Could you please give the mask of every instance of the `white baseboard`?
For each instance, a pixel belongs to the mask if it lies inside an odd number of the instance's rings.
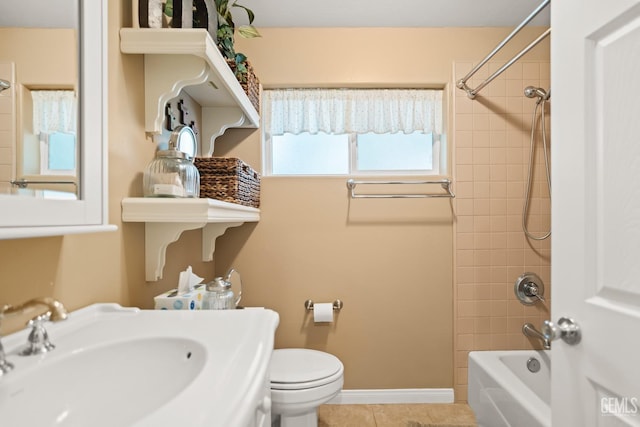
[[[328,402],[328,404],[392,404],[415,403],[454,403],[454,394],[453,389],[372,389],[370,390],[342,390],[338,395]]]

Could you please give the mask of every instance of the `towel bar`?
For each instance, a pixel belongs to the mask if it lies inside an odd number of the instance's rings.
[[[350,179],[346,182],[350,197],[354,199],[357,198],[454,198],[455,196],[451,188],[451,184],[450,179],[419,181],[357,181]],[[355,189],[357,185],[369,185],[367,184],[386,185],[408,184],[419,185],[431,185],[436,184],[441,186],[447,193],[429,193],[407,194],[390,194],[386,193],[382,194],[356,194]]]

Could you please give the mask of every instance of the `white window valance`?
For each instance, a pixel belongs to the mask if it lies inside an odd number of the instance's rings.
[[[440,135],[442,131],[442,90],[412,89],[276,89],[264,91],[263,98],[266,105],[263,118],[266,132],[273,137],[287,133],[297,134],[307,132],[314,134],[321,132],[333,134],[356,133],[412,133],[418,131]]]
[[[33,103],[33,122],[34,134],[60,132],[66,132],[75,133],[77,122],[77,104],[75,92],[70,90],[40,90],[31,92]]]

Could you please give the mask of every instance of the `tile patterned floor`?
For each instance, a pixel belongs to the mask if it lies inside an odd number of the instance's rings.
[[[473,412],[467,404],[373,404],[371,405],[321,405],[318,412],[318,427],[477,427],[476,421]]]

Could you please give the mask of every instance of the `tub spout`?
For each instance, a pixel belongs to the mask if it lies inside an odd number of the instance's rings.
[[[550,349],[550,340],[543,334],[535,328],[533,324],[529,323],[525,323],[522,328],[522,331],[525,336],[540,339],[543,343],[543,347],[546,351]]]

